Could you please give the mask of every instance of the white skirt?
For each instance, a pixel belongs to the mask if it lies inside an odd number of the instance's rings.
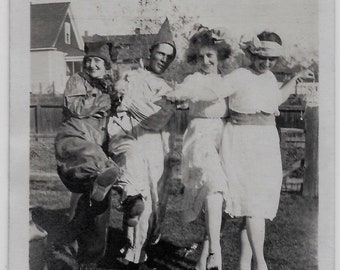
[[[232,215],[239,216],[248,216],[268,218],[272,220],[276,215],[279,203],[282,180],[282,167],[278,132],[275,126],[235,125],[231,123],[227,123],[224,129],[222,143],[222,153],[223,165],[228,181],[233,203],[230,205],[235,208],[230,209]]]
[[[203,209],[205,200],[207,195],[219,192],[223,195],[225,211],[229,213],[229,201],[230,199],[227,181],[222,165],[220,154],[221,141],[224,124],[223,120],[218,118],[196,118],[191,121],[184,135],[183,144],[182,175],[182,182],[185,187],[182,208],[182,214],[184,221],[189,222],[195,220]]]

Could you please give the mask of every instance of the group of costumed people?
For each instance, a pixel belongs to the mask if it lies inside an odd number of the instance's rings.
[[[119,208],[124,214],[122,228],[128,243],[121,249],[121,256],[128,262],[127,269],[139,269],[147,260],[146,247],[157,243],[161,235],[160,230],[167,194],[166,188],[169,154],[171,150],[171,123],[177,107],[187,107],[189,123],[183,137],[182,162],[182,181],[184,188],[182,213],[183,221],[188,222],[196,220],[203,211],[205,219],[205,235],[199,260],[195,266],[197,270],[222,270],[222,255],[220,241],[220,234],[223,211],[235,218],[242,216],[240,270],[250,270],[252,257],[257,270],[268,270],[263,252],[266,219],[272,220],[277,214],[282,177],[282,171],[278,133],[275,124],[275,117],[279,113],[278,106],[294,93],[296,82],[302,78],[314,76],[309,70],[302,71],[280,88],[271,70],[282,53],[282,41],[275,32],[263,32],[249,39],[241,38],[240,47],[250,59],[251,65],[237,69],[224,77],[220,71],[221,64],[230,57],[232,51],[222,32],[200,26],[190,39],[186,54],[186,61],[195,67],[196,72],[186,77],[182,83],[173,88],[162,76],[176,56],[176,48],[167,18],[150,48],[150,60],[144,67],[121,74],[119,80],[113,81],[111,66],[117,59],[117,50],[111,42],[105,41],[86,43],[83,71],[71,76],[64,92],[64,120],[56,137],[55,144],[58,174],[65,185],[72,193],[70,221],[60,233],[59,244],[64,245],[77,243],[77,262],[86,270],[86,265],[98,262],[106,253],[110,207],[110,190],[114,189],[120,196]]]

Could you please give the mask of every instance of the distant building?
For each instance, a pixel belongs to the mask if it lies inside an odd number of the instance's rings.
[[[82,48],[84,47],[82,38],[78,33],[71,10],[69,1],[60,3],[31,4],[31,93],[63,93],[66,82],[70,75],[81,70],[84,53]]]
[[[84,42],[93,42],[99,40],[106,39],[114,44],[118,51],[118,57],[117,62],[113,64],[113,70],[116,70],[120,73],[129,70],[137,69],[140,65],[140,61],[144,61],[148,59],[149,55],[149,50],[157,34],[140,34],[139,29],[137,28],[134,35],[117,35],[101,36],[97,35],[91,36],[84,36]]]

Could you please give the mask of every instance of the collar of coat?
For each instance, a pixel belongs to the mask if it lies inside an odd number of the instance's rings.
[[[79,75],[88,82],[91,86],[100,90],[103,92],[109,92],[113,86],[113,79],[110,75],[106,74],[103,78],[99,79],[98,78],[94,78],[90,76],[85,72],[79,72]]]

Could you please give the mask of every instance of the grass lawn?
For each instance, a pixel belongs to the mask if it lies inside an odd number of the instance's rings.
[[[299,195],[287,194],[282,194],[278,214],[274,222],[267,222],[266,227],[265,254],[269,268],[277,270],[284,269],[288,270],[317,269],[317,204],[317,199],[310,199],[304,198]],[[185,251],[194,243],[200,243],[203,237],[203,219],[190,224],[183,224],[179,218],[178,207],[180,203],[181,195],[170,195],[166,217],[162,227],[162,238],[159,244],[152,251],[152,259],[159,269],[191,269],[198,258],[200,246],[189,255],[184,256]],[[31,182],[31,192],[30,196],[34,219],[51,234],[59,227],[66,222],[66,214],[69,201],[69,192],[58,182]],[[237,269],[237,263],[239,256],[239,231],[241,220],[226,217],[222,230],[223,270],[232,270]],[[108,254],[103,263],[103,269],[124,269],[110,266],[116,265],[114,255],[122,244],[121,233],[122,214],[113,209],[112,214]]]
[[[306,198],[296,194],[282,193],[277,217],[271,222],[266,222],[265,256],[270,270],[310,270],[317,269],[317,234],[318,200],[314,198]],[[181,203],[179,179],[175,179],[170,189],[171,193],[169,199],[166,217],[162,226],[162,238],[158,245],[150,250],[151,262],[159,269],[165,270],[170,269],[192,269],[198,258],[204,231],[203,218],[189,224],[183,224],[179,217],[178,209]],[[69,203],[70,194],[60,181],[30,181],[30,204],[33,209],[33,217],[36,222],[48,231],[52,236],[67,220],[67,210]],[[237,269],[240,248],[239,233],[241,222],[240,218],[232,219],[225,215],[221,238],[223,257],[223,270],[233,270]],[[123,243],[121,230],[122,214],[112,208],[109,235],[109,241],[107,253],[99,269],[124,269],[123,265],[116,260],[119,249]],[[35,171],[44,171],[53,172],[55,166],[53,145],[41,143],[31,143],[31,168]],[[197,249],[190,249],[193,243],[199,244]],[[44,165],[42,159],[49,164]]]

